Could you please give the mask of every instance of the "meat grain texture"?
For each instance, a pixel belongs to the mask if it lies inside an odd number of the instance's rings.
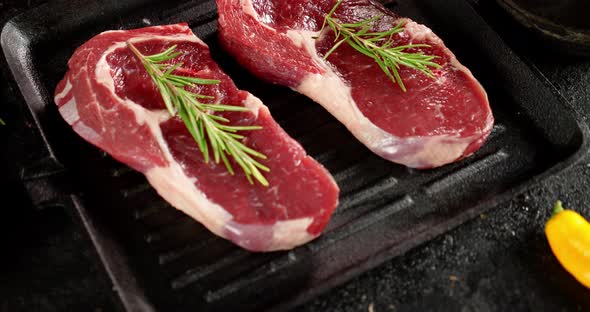
[[[338,187],[329,173],[318,163],[307,155],[302,147],[282,130],[259,99],[245,91],[238,90],[230,78],[222,72],[210,57],[208,47],[192,33],[185,23],[123,31],[107,31],[96,36],[78,48],[68,62],[69,70],[55,91],[55,100],[63,117],[81,137],[107,152],[116,159],[143,173],[160,195],[172,205],[200,222],[214,233],[252,251],[267,251],[289,249],[307,242],[318,236],[326,225],[338,202]],[[231,105],[240,105],[249,108],[249,112],[226,112],[220,114],[229,119],[233,125],[260,125],[262,130],[244,132],[246,144],[268,156],[262,163],[272,170],[265,175],[271,186],[251,185],[235,162],[236,176],[230,175],[223,164],[205,163],[197,145],[180,118],[170,116],[156,87],[138,59],[126,46],[127,41],[131,42],[145,55],[160,53],[174,44],[182,54],[170,62],[183,62],[184,72],[196,77],[221,80],[219,85],[202,86],[197,92],[213,96],[216,101]]]
[[[375,61],[344,43],[324,61],[323,56],[334,44],[334,33],[328,28],[321,30],[325,15],[333,8],[337,1],[275,0],[217,0],[219,15],[219,31],[220,39],[226,50],[239,60],[241,64],[263,80],[290,87],[316,101],[347,127],[354,136],[376,154],[393,162],[416,168],[433,168],[459,160],[472,154],[482,146],[492,129],[494,120],[485,91],[471,73],[430,29],[407,18],[397,16],[373,0],[345,0],[334,13],[333,17],[343,23],[354,23],[379,15],[383,16],[372,28],[376,31],[386,31],[400,23],[405,23],[405,31],[395,36],[396,45],[412,44],[429,44],[430,48],[419,48],[414,51],[436,56],[435,60],[442,68],[433,70],[436,79],[432,79],[415,70],[402,65],[400,75],[407,89],[405,93],[386,76]]]

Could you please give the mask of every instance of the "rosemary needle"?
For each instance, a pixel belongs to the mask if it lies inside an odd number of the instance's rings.
[[[242,141],[245,137],[237,132],[262,129],[258,126],[231,126],[227,118],[213,114],[217,112],[229,111],[236,112],[248,112],[247,107],[219,104],[204,103],[214,98],[189,91],[200,85],[214,85],[219,84],[220,80],[206,79],[176,75],[175,71],[182,67],[183,63],[171,64],[165,63],[182,54],[176,50],[176,45],[172,46],[161,53],[150,55],[143,55],[129,40],[126,45],[137,57],[141,62],[160,92],[167,109],[171,116],[179,116],[195,140],[204,158],[205,163],[209,163],[212,152],[215,163],[223,162],[230,173],[234,176],[234,171],[227,156],[232,157],[235,162],[242,168],[249,182],[253,185],[253,178],[266,187],[270,184],[261,172],[270,172],[269,168],[260,163],[257,159],[267,159],[265,155],[245,145]]]
[[[405,92],[407,91],[400,76],[399,71],[400,67],[404,66],[418,70],[430,78],[435,78],[431,68],[440,68],[441,66],[433,61],[436,56],[427,55],[422,52],[408,52],[407,50],[412,49],[430,47],[428,44],[410,44],[395,46],[394,35],[404,31],[405,24],[401,22],[389,30],[381,32],[374,32],[371,29],[374,24],[384,16],[377,16],[359,21],[355,23],[340,23],[338,19],[334,18],[333,14],[343,1],[339,0],[325,17],[321,32],[328,25],[335,34],[334,44],[330,50],[323,56],[326,60],[341,44],[346,43],[359,52],[375,60],[384,73]]]

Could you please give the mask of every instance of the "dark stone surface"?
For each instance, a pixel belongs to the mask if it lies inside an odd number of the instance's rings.
[[[422,311],[590,311],[590,297],[588,291],[564,271],[552,255],[543,233],[543,226],[548,217],[551,205],[558,198],[590,219],[590,157],[581,164],[484,215],[365,274],[297,309],[303,311]],[[117,297],[86,232],[76,215],[58,208],[35,212],[30,206],[9,157],[12,146],[1,145],[0,154],[2,207],[3,214],[0,220],[0,242],[3,246],[0,261],[0,311],[104,311],[121,310]],[[521,29],[493,5],[479,1],[480,11],[514,49],[543,72],[569,103],[586,117],[590,116],[590,59],[569,57],[545,48],[535,36]],[[21,101],[2,57],[0,65],[4,80],[0,85],[0,115],[9,125],[0,128],[0,142],[5,143],[11,135],[11,123],[24,122],[19,118],[21,108],[5,104]],[[11,17],[44,1],[1,1],[0,6],[0,21],[2,25]]]

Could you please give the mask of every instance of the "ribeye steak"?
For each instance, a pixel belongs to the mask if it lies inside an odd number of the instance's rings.
[[[327,27],[320,33],[325,16],[337,1],[277,0],[217,0],[219,15],[219,34],[222,45],[256,76],[271,82],[288,86],[319,103],[349,129],[353,135],[375,153],[391,161],[415,168],[432,168],[456,161],[472,154],[482,145],[492,129],[494,121],[485,91],[467,68],[461,64],[438,36],[425,26],[396,15],[373,0],[344,0],[332,16],[342,23],[355,23],[371,17],[384,16],[372,26],[374,31],[384,31],[404,22],[405,30],[395,36],[396,45],[415,44],[427,44],[431,47],[417,48],[426,54],[436,56],[435,60],[442,68],[434,70],[435,80],[413,69],[401,66],[400,75],[407,89],[407,93],[392,82],[373,59],[361,54],[346,44],[341,45],[325,61],[323,57],[334,44],[334,33]]]
[[[79,47],[68,62],[69,70],[56,89],[55,100],[63,117],[81,137],[105,151],[118,160],[143,173],[158,193],[172,205],[200,222],[214,233],[252,251],[267,251],[292,248],[318,236],[326,225],[337,204],[339,190],[330,174],[318,163],[307,155],[303,148],[283,131],[260,100],[248,92],[239,90],[228,76],[224,74],[211,58],[207,45],[195,36],[185,23],[122,31],[107,31],[96,36]],[[262,130],[243,132],[246,144],[269,157],[262,162],[272,170],[265,175],[271,185],[250,184],[241,170],[236,170],[236,176],[230,175],[223,164],[205,163],[196,143],[179,117],[171,117],[155,85],[138,59],[125,44],[128,40],[145,55],[160,53],[174,44],[182,54],[170,62],[183,62],[182,69],[196,77],[221,80],[219,85],[202,86],[201,93],[214,96],[214,102],[248,107],[249,112],[226,112],[220,113],[235,125],[260,125]]]

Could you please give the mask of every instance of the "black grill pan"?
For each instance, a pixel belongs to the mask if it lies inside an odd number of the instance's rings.
[[[475,155],[458,163],[427,171],[413,170],[387,162],[372,154],[318,105],[286,88],[266,84],[250,76],[218,47],[216,33],[216,7],[214,1],[195,0],[191,1],[108,0],[104,1],[54,1],[14,18],[2,30],[2,47],[34,121],[33,130],[24,130],[19,135],[24,140],[41,143],[28,145],[19,161],[23,181],[38,209],[57,204],[78,211],[127,310],[132,311],[244,311],[283,310],[301,303],[492,208],[538,182],[571,166],[588,150],[588,127],[541,75],[518,58],[465,0],[405,0],[391,6],[397,11],[431,27],[473,72],[487,90],[496,120],[490,139]],[[51,96],[55,86],[65,72],[67,60],[76,47],[99,32],[110,29],[125,29],[187,21],[195,33],[210,45],[213,56],[238,85],[263,99],[279,123],[334,175],[342,190],[339,207],[325,232],[319,239],[289,252],[251,254],[209,233],[201,226],[162,201],[140,174],[115,161],[77,136],[60,117]]]

